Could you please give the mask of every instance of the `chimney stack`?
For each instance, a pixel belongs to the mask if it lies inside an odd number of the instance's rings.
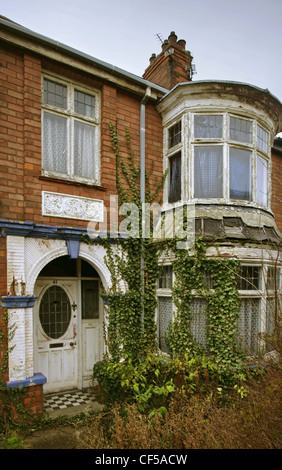
[[[145,71],[143,78],[167,89],[171,89],[179,83],[184,82],[191,81],[192,77],[192,57],[189,51],[186,50],[186,41],[182,39],[178,39],[174,31],[172,31],[166,40],[163,41],[161,53],[156,56],[156,54],[152,54],[149,65]]]

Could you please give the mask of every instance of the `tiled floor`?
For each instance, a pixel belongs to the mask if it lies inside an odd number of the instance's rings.
[[[86,390],[87,391],[75,390],[76,391],[71,391],[63,393],[45,395],[44,400],[44,407],[47,412],[66,409],[66,408],[89,404],[95,400],[94,395],[93,397],[93,392]]]

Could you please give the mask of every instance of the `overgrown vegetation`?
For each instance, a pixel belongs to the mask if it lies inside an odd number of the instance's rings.
[[[195,386],[193,393],[189,393],[189,386],[186,394],[175,394],[164,414],[161,409],[152,414],[140,413],[140,406],[136,403],[130,405],[116,404],[109,409],[107,413],[101,414],[90,423],[83,435],[83,447],[97,449],[278,449],[282,448],[281,367],[278,363],[271,363],[258,373],[246,375],[244,383],[244,389],[237,387],[230,389],[224,401],[220,392],[215,393],[214,375],[200,377],[189,384]],[[192,368],[194,375],[197,368]]]
[[[88,445],[96,447],[141,448],[146,447],[155,448],[199,448],[256,447],[258,442],[254,435],[254,428],[268,416],[268,433],[274,421],[278,433],[272,432],[268,442],[267,433],[263,447],[279,447],[281,435],[280,423],[275,415],[279,408],[280,398],[278,391],[281,384],[281,371],[278,364],[275,368],[275,377],[269,388],[267,384],[272,368],[249,368],[238,342],[238,318],[240,310],[240,301],[236,283],[240,266],[235,260],[206,257],[206,246],[201,239],[195,240],[193,252],[176,248],[176,240],[155,241],[154,239],[130,238],[117,244],[105,244],[107,251],[107,262],[113,277],[113,288],[108,298],[108,353],[103,360],[94,367],[94,377],[100,383],[102,400],[110,406],[113,419],[108,427],[93,422]],[[170,355],[164,355],[158,350],[155,322],[156,295],[155,288],[160,269],[158,263],[160,256],[165,249],[173,253],[173,267],[175,274],[175,281],[172,292],[176,312],[167,339]],[[112,124],[111,132],[117,164],[117,179],[121,203],[132,201],[141,211],[138,181],[139,171],[134,164],[128,139],[129,169],[120,158],[118,136]],[[191,330],[191,304],[196,295],[206,300],[206,317],[209,328],[205,346],[196,342]],[[141,255],[144,259],[145,291],[142,291]],[[271,412],[268,400],[270,389],[276,394]],[[258,397],[262,389],[266,392],[266,402],[252,401]],[[208,274],[213,284],[211,291],[204,274]],[[119,289],[119,281],[124,281],[126,288],[125,292]],[[142,305],[144,309],[144,322],[142,326]],[[147,190],[148,202],[153,200]],[[233,420],[234,428],[228,425]],[[248,445],[245,436],[250,436]]]
[[[112,288],[103,293],[107,314],[107,324],[105,330],[106,353],[104,359],[94,366],[93,375],[100,387],[100,398],[106,406],[106,412],[94,417],[82,433],[82,447],[105,449],[110,448],[189,449],[224,448],[281,448],[281,368],[279,360],[268,364],[258,360],[254,367],[250,367],[239,347],[237,325],[240,308],[240,302],[236,281],[240,267],[238,262],[230,259],[210,258],[206,256],[206,246],[201,239],[195,240],[192,251],[176,248],[176,239],[158,241],[148,238],[130,236],[124,239],[102,240],[106,253],[106,262],[111,274]],[[172,290],[176,316],[170,326],[167,339],[170,354],[164,354],[159,350],[155,317],[156,305],[156,282],[160,273],[159,258],[167,249],[172,256],[175,281]],[[118,135],[112,123],[110,129],[116,159],[117,185],[120,205],[133,204],[138,208],[139,215],[137,228],[133,217],[129,228],[134,234],[136,229],[141,233],[140,170],[132,156],[130,136],[127,132],[128,164],[120,156]],[[191,304],[196,297],[202,297],[206,303],[206,317],[209,331],[204,345],[196,341],[191,329],[192,312]],[[151,191],[150,178],[146,174],[146,202],[153,203],[163,186],[165,177]],[[281,352],[280,331],[275,328],[275,349]],[[212,290],[209,283],[212,278]]]

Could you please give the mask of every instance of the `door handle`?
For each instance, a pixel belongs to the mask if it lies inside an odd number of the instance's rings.
[[[72,347],[76,345],[76,342],[70,342],[70,346]]]

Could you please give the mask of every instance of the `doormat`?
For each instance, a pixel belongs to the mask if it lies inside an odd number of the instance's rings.
[[[78,390],[74,391],[49,395],[44,397],[44,407],[47,412],[72,407],[86,404],[90,403],[95,400],[92,392],[88,391],[83,391]]]

